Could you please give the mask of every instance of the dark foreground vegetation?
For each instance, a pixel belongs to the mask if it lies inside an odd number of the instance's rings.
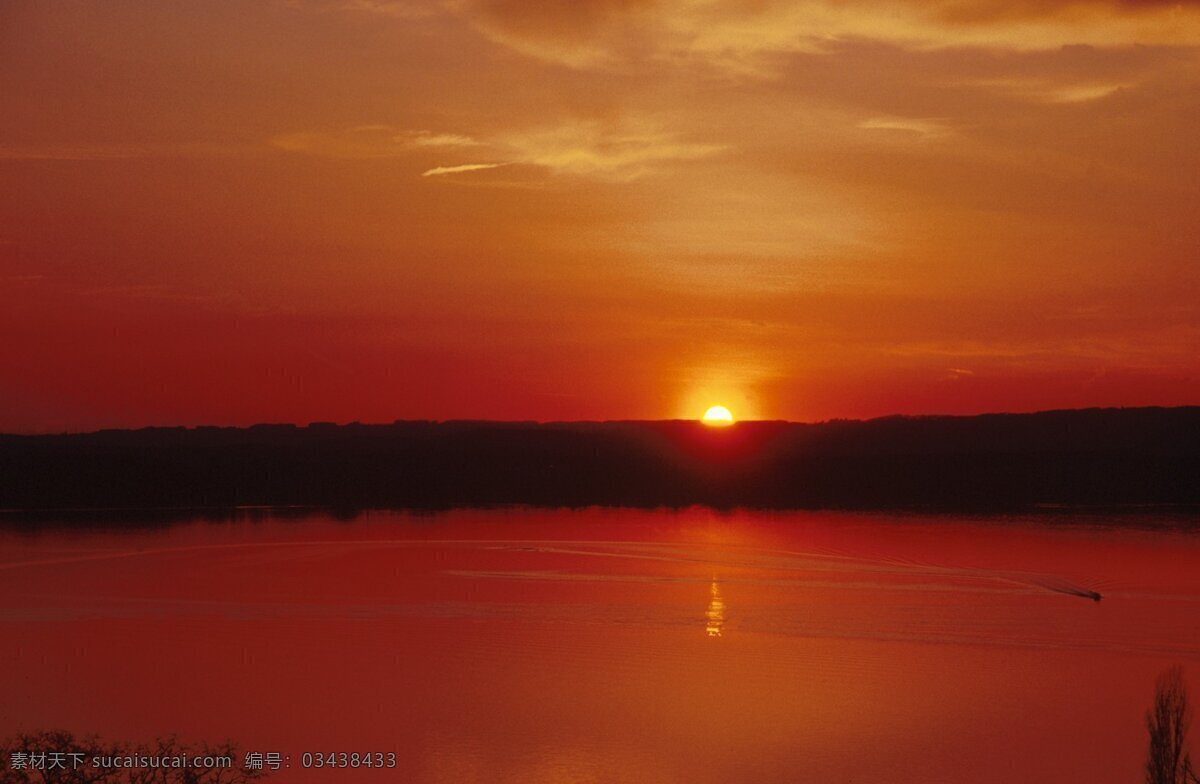
[[[252,505],[301,505],[343,509],[504,504],[666,506],[701,504],[774,508],[932,508],[987,511],[1025,509],[1036,506],[1196,505],[1200,499],[1200,407],[1181,408],[1104,409],[967,417],[904,417],[819,423],[746,422],[727,428],[708,428],[690,421],[577,423],[399,422],[389,425],[260,425],[247,428],[164,428],[43,436],[0,435],[0,509],[225,508]]]
[[[266,766],[246,767],[244,757],[231,743],[188,745],[171,736],[141,745],[105,740],[97,736],[79,737],[64,729],[19,734],[0,742],[0,784],[244,784],[267,776]]]
[[[1145,766],[1145,784],[1200,784],[1200,776],[1193,766],[1187,749],[1188,735],[1192,719],[1192,713],[1181,667],[1175,666],[1164,672],[1157,678],[1154,703],[1146,715],[1149,743]]]

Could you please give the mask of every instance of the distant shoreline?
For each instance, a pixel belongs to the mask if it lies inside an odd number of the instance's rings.
[[[818,423],[744,422],[721,429],[686,421],[537,423],[521,422],[399,422],[389,425],[261,425],[244,428],[153,428],[56,435],[0,435],[0,514],[157,510],[320,509],[332,510],[399,509],[432,510],[468,507],[571,507],[810,509],[1012,512],[1172,510],[1186,515],[1200,507],[1200,408],[1095,409],[956,417],[903,417]]]
[[[618,513],[623,511],[686,515],[702,509],[719,515],[806,515],[821,514],[852,517],[883,517],[900,524],[913,520],[928,523],[944,519],[949,522],[967,519],[1012,524],[1029,524],[1157,531],[1200,531],[1200,505],[1144,505],[1071,507],[1034,507],[1008,510],[929,507],[757,507],[753,506],[717,507],[699,504],[684,506],[636,506],[623,505],[549,506],[525,504],[477,505],[340,508],[316,506],[246,507],[125,507],[86,509],[0,509],[0,532],[34,533],[46,530],[82,530],[137,528],[151,529],[193,523],[230,524],[312,520],[318,518],[349,522],[376,516],[392,515],[436,518],[442,515],[472,511],[516,515],[549,511],[568,513],[599,511]]]

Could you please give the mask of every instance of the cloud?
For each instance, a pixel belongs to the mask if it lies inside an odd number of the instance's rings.
[[[613,67],[642,60],[700,61],[726,69],[763,75],[774,72],[774,58],[782,54],[825,51],[838,41],[869,40],[916,49],[980,48],[994,50],[1047,50],[1073,44],[1124,46],[1139,44],[1200,45],[1200,3],[1060,0],[1050,2],[983,0],[933,3],[915,0],[815,0],[798,4],[789,0],[656,0],[550,0],[533,4],[524,0],[457,0],[451,5],[490,40],[525,54],[576,68]]]
[[[925,137],[940,137],[949,135],[950,129],[945,120],[934,118],[877,117],[861,122],[857,127],[869,130],[884,130],[908,132]]]
[[[236,148],[210,143],[131,143],[127,144],[74,144],[52,145],[0,145],[0,160],[99,161],[183,157],[196,157],[230,155],[240,151]]]
[[[547,2],[529,2],[525,0],[449,0],[448,6],[464,16],[489,39],[527,55],[580,68],[612,64],[620,50],[633,51],[644,32],[653,29],[663,5],[653,0],[551,0]]]
[[[459,134],[441,133],[434,133],[427,131],[413,132],[406,136],[402,135],[396,137],[396,141],[406,141],[410,144],[420,147],[445,147],[468,146],[479,146],[480,142],[468,136]]]
[[[507,165],[503,163],[490,163],[486,164],[466,164],[447,166],[440,166],[427,170],[422,173],[422,177],[437,176],[458,173],[492,169]]]
[[[414,20],[430,18],[440,13],[441,9],[437,0],[288,0],[288,5],[297,8],[323,12],[334,12],[341,11],[373,14],[403,20]]]
[[[1040,366],[1056,369],[1072,364],[1097,363],[1101,365],[1169,369],[1177,369],[1192,361],[1200,344],[1200,329],[1190,324],[1153,323],[1149,325],[1104,333],[1091,330],[1079,333],[1059,331],[1051,335],[1031,334],[1026,336],[1000,335],[986,337],[897,341],[880,346],[885,353],[905,357],[939,359],[993,360],[1016,366]],[[949,371],[958,375],[974,375],[958,367]]]
[[[1106,98],[1130,86],[1122,83],[1114,84],[1091,84],[1058,86],[1044,90],[1041,95],[1045,101],[1053,103],[1083,103]]]
[[[432,148],[481,146],[480,142],[464,134],[435,132],[427,130],[403,130],[387,124],[365,124],[338,131],[313,131],[297,132],[275,136],[270,141],[271,146],[285,151],[341,158],[362,159],[402,157],[415,148]]]
[[[1056,104],[1082,104],[1107,98],[1124,89],[1129,89],[1137,86],[1132,82],[1092,81],[1088,82],[1068,81],[1057,84],[1048,79],[1032,79],[1006,78],[979,81],[975,83],[980,86],[994,88],[1014,96],[1042,103]]]
[[[562,174],[614,180],[630,180],[648,173],[664,163],[695,160],[711,156],[725,149],[723,145],[687,141],[648,120],[628,119],[605,123],[590,121],[569,122],[554,126],[503,133],[480,139],[453,132],[401,131],[388,125],[370,124],[332,132],[301,132],[279,135],[270,140],[271,145],[285,151],[339,158],[362,159],[403,158],[425,151],[461,148],[482,148],[492,153],[497,162],[484,163],[442,164],[424,171],[423,177],[483,170],[511,164],[526,164]]]
[[[392,139],[392,129],[388,126],[364,125],[338,132],[313,131],[287,133],[275,136],[268,141],[272,147],[288,152],[339,158],[362,159],[395,157],[403,153],[403,148]]]
[[[504,144],[515,152],[517,161],[543,167],[558,173],[606,178],[631,179],[646,174],[657,165],[670,162],[695,160],[711,156],[723,150],[724,145],[688,142],[645,121],[626,121],[620,123],[578,122],[547,129],[509,135],[504,140]]]

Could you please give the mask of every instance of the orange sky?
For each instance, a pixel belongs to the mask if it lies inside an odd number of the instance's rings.
[[[0,13],[0,431],[39,431],[156,424],[420,418],[586,419],[696,416],[720,402],[739,416],[792,419],[1200,402],[1200,2],[784,0],[484,0],[40,3],[9,0]]]

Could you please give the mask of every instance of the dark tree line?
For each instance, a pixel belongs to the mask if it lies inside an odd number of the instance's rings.
[[[389,425],[267,425],[244,428],[167,428],[44,436],[0,435],[0,510],[192,508],[230,508],[254,506],[306,506],[348,510],[518,504],[565,506],[608,505],[642,507],[704,505],[773,508],[941,508],[949,510],[1010,510],[1038,506],[1200,505],[1200,407],[1165,409],[1111,409],[961,417],[905,417],[819,423],[745,422],[717,430],[686,421],[585,423],[400,422]]]

